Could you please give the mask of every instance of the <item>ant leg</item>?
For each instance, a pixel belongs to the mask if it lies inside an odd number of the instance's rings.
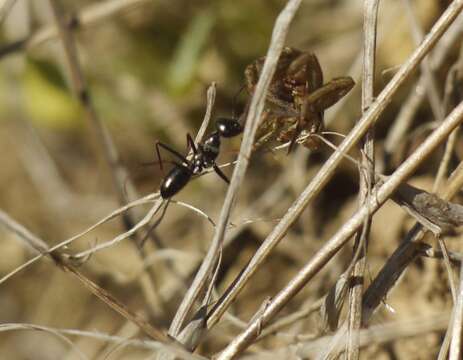
[[[163,143],[158,141],[155,146],[156,146],[156,150],[160,166],[161,170],[163,170],[163,167],[162,158],[160,154],[160,147],[174,155],[178,158],[182,160],[182,162],[188,162],[186,158],[181,154],[175,150],[171,148],[167,145]]]
[[[197,152],[197,149],[194,141],[190,133],[188,133],[186,134],[187,148],[191,148],[194,154],[198,153]]]
[[[159,142],[156,142],[156,145],[155,145],[158,161],[161,171],[162,173],[163,171],[163,165],[162,158],[160,154],[159,146]]]
[[[230,182],[226,175],[222,172],[218,166],[214,163],[213,166],[213,168],[217,175],[222,179],[228,184],[230,184]]]
[[[232,100],[232,118],[235,119],[236,119],[236,112],[235,114],[236,105],[238,97],[245,88],[246,86],[246,84],[243,84],[240,88],[239,90],[234,96]]]
[[[162,210],[162,212],[160,216],[149,228],[142,239],[139,241],[138,246],[141,250],[142,249],[147,240],[151,235],[151,234],[157,227],[160,223],[164,217],[167,210],[167,208],[170,202],[170,200],[169,198],[166,202],[166,204]]]

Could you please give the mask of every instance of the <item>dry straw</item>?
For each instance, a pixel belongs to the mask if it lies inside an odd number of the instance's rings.
[[[110,171],[111,178],[121,207],[88,229],[52,247],[0,210],[0,222],[38,255],[0,280],[0,285],[15,274],[44,256],[53,260],[56,266],[70,274],[107,305],[135,325],[154,341],[131,340],[94,332],[63,330],[30,324],[2,324],[0,331],[32,329],[49,333],[63,341],[81,358],[86,358],[67,336],[73,335],[100,339],[107,342],[157,351],[160,359],[179,358],[205,359],[192,353],[211,329],[226,315],[240,326],[241,333],[229,341],[216,358],[222,360],[243,356],[250,359],[293,356],[314,357],[321,359],[334,358],[344,351],[348,359],[359,359],[361,347],[372,341],[385,342],[424,332],[448,329],[438,358],[461,359],[461,332],[463,320],[463,267],[461,267],[459,284],[451,285],[455,301],[453,313],[418,319],[397,331],[397,323],[362,330],[401,275],[414,259],[428,250],[420,241],[426,229],[417,223],[385,264],[368,288],[364,289],[363,280],[350,288],[347,322],[332,336],[317,339],[297,338],[300,345],[297,349],[285,347],[276,352],[244,356],[244,352],[256,341],[268,336],[308,316],[321,306],[323,299],[302,306],[300,310],[271,323],[279,313],[335,256],[356,234],[351,264],[339,279],[337,286],[343,288],[351,276],[363,278],[365,273],[371,220],[374,214],[407,180],[435,149],[449,138],[443,159],[436,176],[434,191],[446,187],[446,192],[439,192],[442,199],[450,200],[463,183],[463,165],[458,167],[448,181],[444,179],[456,141],[455,130],[463,121],[463,102],[452,106],[439,100],[433,70],[443,63],[453,41],[462,34],[463,21],[441,38],[463,9],[463,0],[453,1],[424,38],[409,2],[404,3],[418,46],[376,98],[374,92],[375,57],[377,42],[377,22],[379,1],[364,0],[364,46],[362,72],[362,115],[334,153],[330,156],[261,244],[250,260],[217,300],[213,302],[213,293],[222,263],[222,254],[237,235],[237,230],[230,231],[230,220],[249,166],[256,134],[265,108],[266,95],[287,37],[288,30],[301,4],[301,0],[289,0],[276,20],[260,78],[245,113],[245,128],[238,158],[217,222],[196,207],[172,200],[173,204],[184,206],[208,220],[214,227],[214,234],[207,251],[170,324],[168,333],[145,320],[78,270],[77,261],[84,262],[92,255],[130,238],[136,239],[140,230],[149,224],[165,203],[154,193],[133,202],[134,190],[128,197],[124,190],[128,172],[121,164],[116,146],[96,111],[83,74],[73,34],[59,0],[50,0],[57,24],[40,29],[29,37],[3,49],[1,57],[13,51],[29,49],[51,39],[60,37],[70,72],[70,81],[91,126]],[[339,228],[278,293],[265,301],[247,324],[226,313],[245,286],[251,284],[254,276],[305,210],[322,191],[341,163],[361,139],[359,206],[357,211]],[[417,84],[418,91],[413,92],[405,102],[386,140],[385,151],[391,153],[395,144],[403,139],[419,106],[427,95],[438,124],[434,130],[388,178],[376,184],[374,126],[402,85],[421,66],[422,74]],[[131,226],[126,231],[112,239],[70,256],[62,248],[119,215],[129,216]],[[141,0],[108,0],[87,8],[74,16],[73,27],[84,27],[94,24],[122,11],[149,2]],[[147,269],[163,256],[171,258],[175,256],[167,249],[146,258],[144,249],[138,246],[141,274],[148,277],[149,282],[142,282],[146,293],[153,291],[154,275]],[[200,143],[210,122],[217,89],[214,82],[207,92],[207,110],[195,140]],[[447,251],[442,240],[440,255],[446,259],[450,273],[450,261],[461,261],[459,255]],[[265,201],[279,191],[284,180],[282,175],[279,181],[263,195]],[[7,1],[0,10],[0,24],[4,19],[14,1]],[[140,205],[152,206],[144,216],[134,210]],[[351,68],[359,70],[362,58],[358,57]],[[192,314],[197,304],[202,304],[192,320]],[[426,57],[435,46],[434,55]],[[199,258],[197,252],[189,257]]]

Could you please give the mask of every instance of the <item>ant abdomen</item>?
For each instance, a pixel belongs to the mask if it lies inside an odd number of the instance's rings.
[[[220,136],[227,138],[233,137],[238,135],[243,132],[243,128],[239,121],[236,119],[230,118],[220,117],[216,119],[216,128],[217,130],[220,134]]]
[[[191,178],[192,174],[191,170],[186,167],[182,165],[178,165],[173,167],[171,171],[167,174],[165,178],[164,178],[160,187],[160,194],[163,199],[168,199],[176,194],[188,183]]]

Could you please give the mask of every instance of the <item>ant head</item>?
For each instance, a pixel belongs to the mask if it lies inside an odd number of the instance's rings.
[[[233,118],[218,117],[216,121],[216,128],[222,137],[228,138],[229,137],[233,137],[239,135],[243,130],[242,126],[239,122],[239,121]]]

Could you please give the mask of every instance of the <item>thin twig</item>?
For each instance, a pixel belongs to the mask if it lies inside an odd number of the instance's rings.
[[[67,262],[66,257],[57,251],[50,253],[46,242],[39,238],[2,211],[0,209],[0,224],[4,225],[9,230],[16,234],[26,244],[33,248],[35,252],[43,253],[47,253],[54,261],[56,265],[67,273],[74,275],[82,284],[102,301],[129,321],[133,322],[138,327],[154,340],[170,343],[171,341],[163,332],[153,327],[147,322],[132,312],[124,305],[108,292],[93,282],[77,270],[77,268]]]
[[[159,193],[150,194],[142,198],[116,210],[104,218],[85,230],[76,235],[57,244],[49,248],[20,266],[4,276],[0,280],[0,284],[1,284],[20,271],[24,270],[27,267],[34,263],[42,257],[50,254],[50,253],[68,245],[79,238],[85,235],[99,226],[105,223],[126,211],[130,208],[154,202],[159,197]]]
[[[433,115],[437,121],[442,121],[446,114],[443,108],[436,82],[432,69],[429,62],[429,58],[425,58],[420,67],[426,82],[426,90]],[[403,3],[405,7],[407,17],[412,30],[412,34],[416,45],[420,44],[424,37],[423,31],[420,25],[410,0],[405,0]]]
[[[446,269],[449,283],[452,297],[454,305],[456,304],[457,300],[457,289],[453,271],[450,261],[450,258],[448,250],[446,245],[443,239],[439,237],[438,240],[439,247],[440,247],[442,252],[444,261],[444,265]]]
[[[149,223],[162,206],[163,202],[161,201],[156,201],[152,208],[148,211],[144,218],[137,223],[137,224],[127,231],[119,235],[111,240],[97,245],[91,248],[72,256],[77,259],[87,258],[86,257],[104,249],[111,247],[126,239],[130,237],[134,234],[141,228]]]
[[[445,109],[440,98],[435,79],[428,58],[425,58],[420,66],[426,82],[426,90],[429,100],[430,105],[436,121],[441,122],[447,113],[447,109]],[[439,165],[439,167],[433,187],[433,192],[437,191],[447,168],[450,159],[450,155],[452,150],[452,146],[455,142],[455,135],[456,129],[449,138],[446,144],[446,150],[443,158]],[[423,32],[418,22],[410,0],[406,0],[404,3],[407,16],[408,16],[412,29],[413,36],[417,45],[421,42],[424,36]],[[456,300],[456,288],[453,273],[448,256],[447,250],[443,241],[440,237],[438,241],[444,255],[444,262],[448,276],[451,290],[454,301]]]
[[[7,324],[0,324],[0,332],[7,331],[30,330],[44,332],[53,335],[67,344],[81,359],[85,359],[89,360],[90,358],[85,355],[68,337],[66,337],[64,332],[49,327],[33,325],[34,324],[25,324],[9,323],[11,324],[5,323]]]
[[[426,96],[425,90],[427,81],[426,76],[422,74],[414,89],[405,101],[399,113],[386,138],[384,147],[385,149],[385,156],[388,157],[396,150],[397,144],[401,143],[406,135],[416,112]],[[430,63],[432,71],[438,69],[446,59],[448,54],[454,47],[455,42],[459,40],[463,32],[463,15],[460,15],[439,42],[433,52]]]
[[[447,360],[448,358],[448,352],[450,347],[451,333],[452,328],[448,325],[452,324],[452,317],[448,323],[444,338],[441,344],[441,348],[439,350],[438,357],[437,355],[437,360]]]
[[[23,323],[2,323],[0,326],[0,332],[24,330],[34,330],[47,332],[56,335],[62,335],[77,336],[110,343],[124,343],[125,346],[132,346],[140,349],[155,350],[164,349],[173,353],[182,359],[190,360],[207,360],[204,357],[190,353],[178,347],[172,346],[158,342],[149,340],[143,340],[126,338],[107,334],[95,331],[87,331],[71,329],[62,329],[39,325]]]
[[[266,337],[276,333],[281,330],[281,329],[309,316],[309,315],[318,310],[321,306],[325,298],[322,298],[312,303],[308,306],[303,307],[302,309],[295,312],[278,320],[266,327],[259,337],[259,341]]]
[[[384,343],[393,342],[397,340],[403,340],[408,337],[417,337],[429,333],[443,330],[447,325],[450,317],[448,313],[434,315],[427,315],[419,318],[406,320],[396,321],[374,326],[360,330],[359,336],[361,347],[366,347],[370,345],[378,345]],[[259,360],[282,359],[315,359],[318,353],[327,348],[334,337],[330,335],[309,341],[305,341],[280,349],[271,352],[264,352],[242,357],[245,360]]]
[[[67,62],[68,62],[73,90],[85,112],[87,120],[95,133],[111,172],[113,184],[115,188],[121,205],[125,205],[128,201],[127,196],[127,189],[133,191],[134,187],[131,183],[127,172],[120,162],[120,157],[113,141],[106,127],[98,116],[91,96],[82,71],[74,38],[65,21],[65,13],[61,5],[59,0],[50,0],[59,32],[64,48]]]
[[[195,142],[197,143],[201,142],[209,125],[212,115],[215,102],[216,94],[216,83],[214,82],[208,87],[207,92],[207,103],[206,110],[202,123],[200,127],[195,138]]]
[[[58,30],[64,49],[65,57],[69,67],[72,88],[84,111],[87,120],[95,136],[106,163],[109,168],[112,182],[120,205],[122,206],[126,204],[131,200],[136,199],[138,195],[126,169],[120,160],[120,156],[109,131],[99,117],[95,107],[81,67],[74,35],[71,31],[66,21],[66,14],[63,8],[60,0],[49,0],[52,8]],[[155,282],[154,275],[148,271],[145,275],[148,280],[141,282],[145,294],[151,294],[158,295],[154,286]],[[134,225],[142,215],[134,211],[130,211],[124,214],[124,223],[127,228],[135,229]],[[145,252],[142,247],[137,245],[136,238],[137,232],[131,232],[131,237],[133,234],[133,245],[136,247],[138,255],[142,260],[145,256]],[[161,307],[162,301],[158,298],[147,298],[148,302],[152,304],[151,309],[155,312]]]
[[[461,346],[463,323],[463,265],[460,264],[460,280],[457,301],[454,307],[453,314],[452,328],[449,360],[456,360],[461,359]]]
[[[5,0],[3,4],[0,9],[0,25],[1,25],[8,15],[14,5],[16,1],[17,0]]]
[[[86,28],[96,24],[107,20],[112,17],[129,10],[148,3],[153,2],[150,0],[106,0],[106,1],[90,5],[83,10],[76,14],[74,14],[70,22],[72,28]],[[45,25],[30,36],[6,45],[0,48],[0,58],[9,55],[18,51],[27,50],[37,47],[48,41],[55,39],[59,37],[59,32],[57,26],[53,25]]]
[[[371,224],[371,218],[367,217],[361,230],[357,233],[354,248],[354,254],[359,250],[359,258],[356,260],[352,275],[355,280],[350,288],[348,324],[348,328],[347,359],[352,360],[359,358],[359,341],[358,332],[362,323],[361,317],[362,313],[362,300],[364,281],[364,276],[366,265],[366,256]],[[375,61],[377,30],[377,20],[379,0],[374,1],[366,0],[364,3],[364,39],[362,97],[362,111],[364,112],[370,107],[374,100]],[[360,177],[359,204],[361,206],[367,201],[375,182],[375,167],[374,160],[375,156],[374,147],[374,127],[372,126],[366,134],[363,147],[363,151],[361,151],[361,164],[363,165],[359,170]]]
[[[367,323],[370,317],[393,286],[402,273],[411,261],[416,258],[420,250],[419,241],[423,236],[422,225],[416,224],[409,232],[398,248],[397,248],[377,275],[366,291],[364,297],[364,322]],[[463,161],[454,172],[454,174],[443,188],[445,190],[441,197],[445,200],[449,200],[456,194],[463,185]]]
[[[446,79],[444,101],[444,110],[447,114],[451,108],[455,106],[455,94],[460,83],[459,81],[459,77],[463,71],[463,47],[460,46],[460,56],[459,58],[449,71]],[[443,157],[438,169],[433,188],[433,192],[436,192],[440,187],[442,181],[447,173],[453,151],[457,141],[458,127],[450,136],[446,144]]]
[[[423,249],[423,244],[419,241],[423,238],[425,231],[420,223],[416,223],[408,233],[400,245],[388,259],[386,263],[374,279],[365,292],[363,299],[363,312],[362,319],[364,324],[367,324],[370,318],[374,312],[387,296],[388,292],[392,289],[398,279],[409,265],[419,256]],[[456,194],[463,185],[463,161],[456,169],[447,183],[443,188],[445,190],[442,195],[443,199],[449,200]],[[329,350],[333,356],[342,350],[340,343],[348,329],[344,325],[343,328],[338,330],[336,337],[332,339],[332,343]],[[325,358],[322,354],[321,358]]]

